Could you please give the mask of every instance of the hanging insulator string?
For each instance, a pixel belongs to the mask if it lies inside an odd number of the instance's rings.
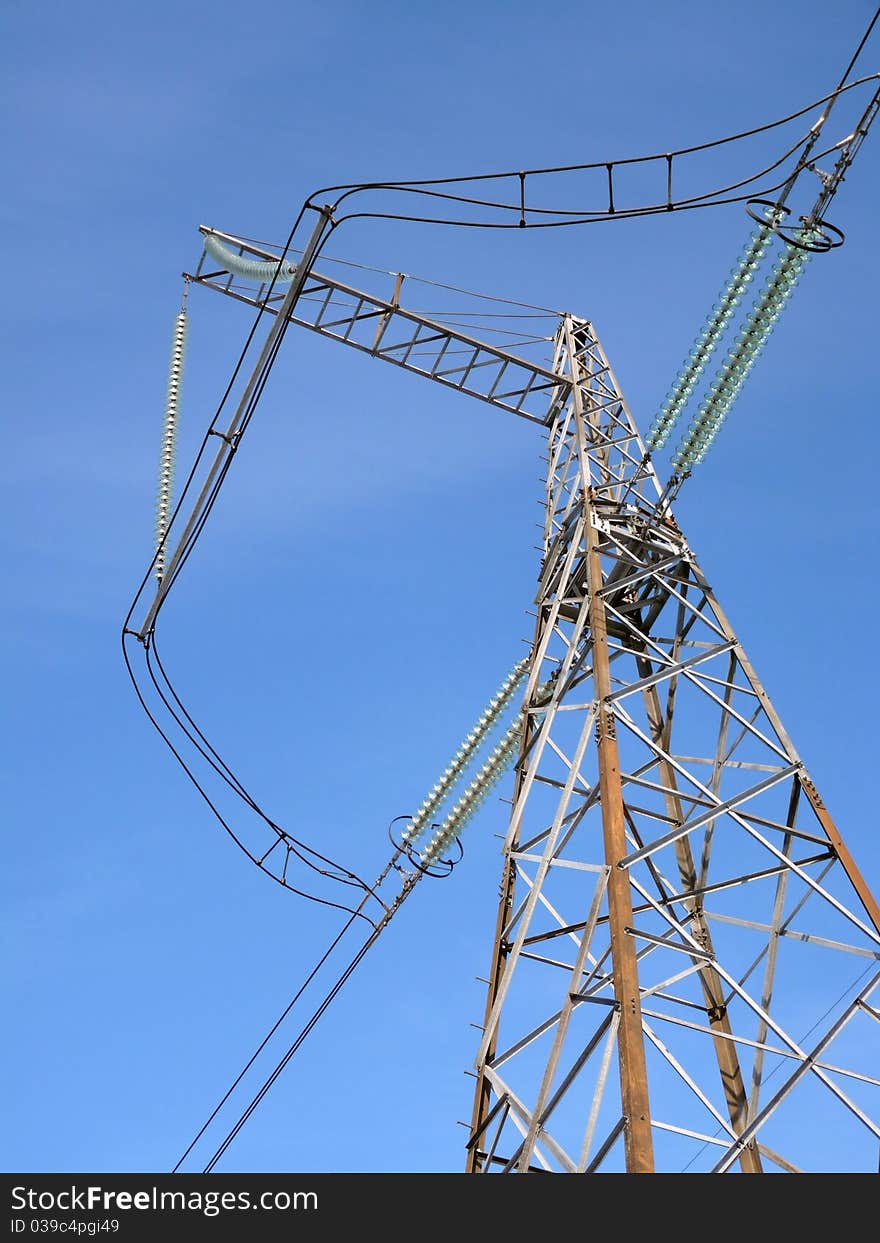
[[[789,245],[776,262],[761,293],[753,305],[726,358],[715,377],[709,390],[671,460],[676,473],[687,473],[705,457],[790,297],[811,255],[811,250]],[[800,232],[799,241],[809,243],[812,231]]]
[[[775,265],[761,294],[754,304],[727,357],[673,457],[674,475],[668,486],[674,489],[704,459],[729,411],[781,314],[812,253],[828,249],[834,244],[828,237],[829,228],[843,240],[843,236],[823,219],[824,212],[844,178],[880,109],[880,92],[877,88],[854,130],[842,144],[840,154],[831,174],[821,174],[822,189],[810,214],[801,218],[803,226]],[[835,101],[835,92],[799,162],[797,168],[774,205],[767,207],[765,231],[774,228],[781,218],[782,207],[792,188],[795,179],[805,167],[813,168],[809,155]],[[878,9],[856,54],[856,58],[880,13]],[[843,87],[854,62],[854,57],[838,87]],[[671,423],[657,444],[663,444],[671,429]]]
[[[683,364],[663,404],[652,422],[646,441],[649,452],[662,448],[669,437],[737,308],[756,274],[773,235],[770,225],[775,218],[775,208],[766,208],[768,223],[760,225],[750,239],[730,275],[700,333],[695,340],[689,355]]]
[[[499,781],[516,756],[522,734],[522,721],[518,719],[511,725],[463,793],[453,806],[441,824],[437,826],[425,849],[421,854],[420,862],[427,865],[434,861],[450,847],[479,809],[492,789]]]
[[[184,287],[183,301],[174,326],[164,416],[159,472],[155,530],[156,540],[155,576],[161,583],[165,572],[165,539],[167,534],[171,507],[176,448],[176,441],[188,320],[186,306],[187,282]]]
[[[529,664],[528,658],[524,658],[513,667],[472,728],[463,741],[439,779],[429,792],[403,834],[403,843],[410,846],[422,835],[432,818],[444,802],[507,707],[527,672]]]
[[[435,830],[419,859],[422,864],[428,865],[439,857],[451,846],[479,809],[488,795],[515,761],[523,735],[523,720],[520,715],[509,727],[477,773],[448,813],[442,823],[434,826]],[[538,688],[535,697],[536,702],[543,702],[552,693],[553,681],[552,677]],[[540,726],[546,714],[542,712],[534,717],[535,726]]]

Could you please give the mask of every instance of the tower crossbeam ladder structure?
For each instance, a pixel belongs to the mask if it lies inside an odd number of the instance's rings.
[[[826,1168],[829,1155],[845,1169],[876,1169],[880,1142],[880,911],[673,515],[671,489],[663,490],[591,322],[567,314],[559,321],[552,367],[544,367],[400,306],[400,280],[387,298],[313,272],[309,247],[289,293],[247,282],[209,255],[189,279],[480,399],[541,426],[548,458],[542,556],[510,821],[503,847],[502,877],[467,1154],[469,1171],[743,1170]],[[810,671],[819,712],[833,720],[834,668]],[[278,261],[271,252],[227,234],[202,230],[240,256]]]
[[[533,422],[549,425],[567,388],[556,373],[498,345],[484,341],[449,324],[405,308],[400,299],[404,276],[398,275],[388,296],[365,291],[310,267],[295,304],[289,308],[289,321],[459,392],[469,395]],[[231,272],[210,267],[212,258],[208,252],[192,280],[276,316],[285,301],[285,289],[266,283],[251,287]],[[278,257],[268,250],[225,233],[202,226],[201,234],[240,255],[277,263]]]

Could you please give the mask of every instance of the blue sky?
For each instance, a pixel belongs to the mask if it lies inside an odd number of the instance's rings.
[[[1,762],[7,825],[5,1127],[0,1162],[8,1170],[168,1169],[339,922],[271,885],[217,828],[140,713],[119,656],[118,629],[148,557],[168,349],[183,269],[198,261],[198,223],[280,242],[305,196],[323,183],[606,159],[697,143],[777,117],[832,89],[873,11],[869,2],[778,4],[627,3],[571,14],[521,2],[166,4],[33,5],[10,0],[1,16],[6,137],[4,371],[7,602],[3,652],[8,724]],[[387,857],[386,821],[414,807],[509,666],[524,653],[535,576],[541,442],[535,428],[293,329],[204,540],[165,619],[164,655],[207,731],[274,812],[351,865],[375,873]],[[880,136],[872,132],[830,215],[848,237],[844,248],[813,262],[714,452],[681,497],[676,513],[869,881],[880,888],[880,852],[873,823],[876,695],[870,628],[877,611],[875,494]],[[490,803],[469,835],[467,860],[450,881],[424,883],[229,1154],[226,1170],[453,1170],[461,1168],[476,1033],[495,911],[503,805]],[[653,220],[503,236],[386,226],[339,232],[334,254],[573,311],[593,319],[637,419],[645,428],[750,230],[741,206]],[[245,309],[197,288],[190,297],[192,326],[183,404],[182,458],[203,433],[251,320]],[[862,71],[877,69],[878,34]]]

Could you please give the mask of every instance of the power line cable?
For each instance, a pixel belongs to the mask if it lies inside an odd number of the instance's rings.
[[[355,921],[357,913],[353,912],[329,946],[274,1023],[243,1067],[176,1163],[171,1172],[176,1173],[203,1136],[272,1038],[288,1016],[296,1003],[336,948]]]

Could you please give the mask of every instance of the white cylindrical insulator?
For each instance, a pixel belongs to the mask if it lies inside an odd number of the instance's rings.
[[[674,470],[687,469],[705,457],[727,414],[737,397],[747,376],[762,351],[810,256],[810,252],[790,246],[774,265],[762,290],[752,307],[738,337],[738,342],[717,374],[704,401],[672,458]]]
[[[164,544],[170,518],[176,449],[176,441],[188,320],[186,310],[183,306],[175,319],[165,405],[160,459],[155,528],[156,543],[155,576],[161,582],[165,572],[165,549]]]
[[[679,417],[743,294],[748,287],[772,238],[771,229],[762,224],[751,238],[718,299],[698,340],[678,375],[675,383],[658,415],[654,419],[646,440],[646,446],[650,450],[662,447]]]
[[[240,277],[266,283],[274,280],[278,283],[289,283],[295,274],[296,266],[287,261],[271,260],[260,260],[246,257],[237,253],[212,234],[205,234],[204,239],[205,251],[227,271]]]
[[[514,759],[522,733],[522,722],[518,719],[510,727],[464,792],[431,837],[422,856],[422,862],[427,863],[434,861],[459,835]]]
[[[451,762],[436,785],[430,791],[413,817],[404,834],[407,843],[412,843],[424,832],[431,820],[462,776],[491,729],[513,697],[517,688],[527,673],[529,662],[528,658],[523,658],[509,673],[490,702],[455,753]]]

